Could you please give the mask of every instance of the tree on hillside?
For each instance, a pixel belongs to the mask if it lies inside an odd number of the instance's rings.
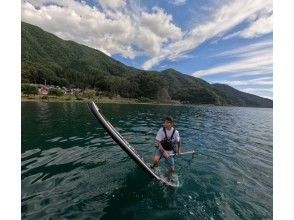
[[[83,92],[83,96],[89,99],[91,99],[95,98],[96,94],[96,91],[92,89],[87,89]]]
[[[30,94],[37,95],[38,93],[38,87],[36,85],[28,84],[22,84],[21,87],[21,92],[24,94]]]
[[[64,92],[62,90],[54,88],[51,88],[50,90],[49,88],[48,95],[58,96],[60,96],[64,95]]]

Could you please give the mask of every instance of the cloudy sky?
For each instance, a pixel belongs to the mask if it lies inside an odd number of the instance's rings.
[[[64,39],[74,41],[101,50],[106,54],[128,65],[142,69],[160,71],[169,68],[173,68],[185,74],[201,78],[211,83],[224,83],[242,91],[254,94],[272,99],[272,88],[273,84],[272,69],[272,23],[273,9],[272,0],[132,0],[38,0],[22,1],[22,21],[36,25]]]

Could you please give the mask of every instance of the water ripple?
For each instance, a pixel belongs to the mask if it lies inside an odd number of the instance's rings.
[[[173,106],[105,104],[100,106],[105,115],[129,142],[144,157],[145,161],[149,161],[154,150],[155,137],[165,115],[172,115],[175,120],[175,125],[181,135],[183,150],[197,150],[196,154],[176,158],[176,170],[182,186],[172,190],[149,178],[111,138],[90,114],[85,104],[79,103],[22,103],[22,159],[21,163],[22,195],[22,219],[122,219],[147,219],[268,219],[272,218],[272,179],[273,171],[272,150],[272,110],[266,109],[204,106]],[[161,162],[162,170],[166,169],[166,164]]]

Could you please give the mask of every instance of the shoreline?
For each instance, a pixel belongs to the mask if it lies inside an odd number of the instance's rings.
[[[274,109],[269,107],[247,106],[242,106],[224,105],[202,104],[193,104],[173,102],[169,103],[160,102],[155,100],[151,100],[148,102],[132,98],[114,98],[104,97],[98,98],[100,97],[90,98],[77,98],[73,96],[60,96],[62,97],[54,96],[48,96],[44,100],[43,95],[23,95],[22,93],[21,98],[21,102],[47,102],[56,103],[60,102],[77,103],[86,103],[92,101],[96,103],[113,104],[126,104],[147,105],[152,105],[173,106],[204,106],[225,107],[230,107],[251,108],[257,108]]]
[[[33,96],[29,95],[29,96],[22,95],[21,98],[21,102],[58,102],[81,103],[85,103],[90,101],[94,101],[96,103],[120,104],[128,104],[157,105],[164,105],[181,106],[186,105],[188,104],[176,103],[168,103],[153,101],[148,102],[144,101],[141,101],[137,99],[127,98],[113,98],[111,99],[107,97],[99,98],[98,97],[92,98],[87,98],[77,99],[76,97],[72,96],[64,96],[60,97],[54,96],[46,96],[49,98],[44,99],[42,95],[37,95]]]

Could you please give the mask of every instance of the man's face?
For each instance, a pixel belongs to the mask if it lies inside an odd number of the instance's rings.
[[[172,123],[170,121],[166,120],[164,122],[164,127],[168,129],[170,129],[172,127]]]

